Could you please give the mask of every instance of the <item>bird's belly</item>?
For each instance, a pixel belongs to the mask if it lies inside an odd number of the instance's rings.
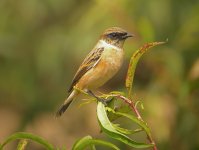
[[[105,53],[104,54],[99,62],[95,67],[90,70],[82,77],[81,82],[82,80],[85,85],[82,88],[94,89],[99,87],[103,85],[104,84],[116,74],[120,68],[122,64],[123,60],[123,51],[116,51],[112,50]]]

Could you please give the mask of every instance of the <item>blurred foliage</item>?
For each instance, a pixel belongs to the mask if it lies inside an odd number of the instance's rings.
[[[112,80],[104,86],[103,91],[117,90],[123,87],[127,68],[127,64],[134,50],[144,43],[154,41],[163,41],[168,38],[169,42],[160,49],[154,50],[143,58],[136,68],[134,98],[143,101],[145,109],[144,116],[152,129],[159,148],[164,150],[165,149],[192,150],[199,149],[199,103],[198,99],[199,95],[199,41],[199,2],[196,0],[153,0],[149,1],[143,0],[117,0],[113,1],[99,0],[61,0],[57,1],[51,0],[0,0],[0,115],[1,119],[0,124],[0,141],[13,132],[18,131],[32,131],[46,137],[57,145],[65,145],[70,148],[77,137],[81,137],[87,135],[89,130],[92,134],[100,135],[96,130],[95,112],[96,106],[91,104],[80,109],[74,104],[61,120],[53,120],[53,114],[67,94],[66,91],[77,68],[85,56],[94,45],[102,31],[111,26],[119,26],[135,34],[135,38],[125,43],[126,61],[119,74]],[[33,149],[38,149],[33,144]],[[126,149],[125,145],[121,145]]]
[[[55,148],[52,145],[42,138],[38,136],[28,133],[20,132],[16,133],[15,133],[11,135],[7,138],[4,141],[0,146],[0,150],[4,150],[3,149],[8,143],[19,139],[20,140],[18,145],[17,150],[21,150],[25,149],[26,145],[27,147],[28,141],[29,140],[31,140],[39,144],[40,144],[48,150],[52,150]]]

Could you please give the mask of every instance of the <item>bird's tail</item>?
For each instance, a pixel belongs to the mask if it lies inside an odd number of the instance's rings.
[[[66,110],[69,106],[73,100],[74,98],[78,93],[76,90],[73,90],[70,94],[66,99],[64,102],[64,104],[62,104],[56,113],[56,117],[60,117]]]

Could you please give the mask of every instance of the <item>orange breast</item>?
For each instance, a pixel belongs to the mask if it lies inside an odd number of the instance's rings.
[[[85,89],[85,88],[92,89],[98,88],[104,84],[116,74],[120,68],[122,64],[123,60],[123,50],[121,51],[116,50],[112,49],[109,49],[103,53],[100,60],[96,66],[88,71],[79,81],[79,82],[77,85],[78,88]]]

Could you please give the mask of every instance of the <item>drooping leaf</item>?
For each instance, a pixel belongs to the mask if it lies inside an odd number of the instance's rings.
[[[130,60],[130,61],[127,73],[125,84],[128,91],[128,95],[130,99],[132,94],[132,89],[134,77],[136,67],[139,60],[144,53],[149,49],[155,46],[160,45],[166,43],[164,42],[154,42],[150,43],[147,43],[145,44],[136,51],[135,51]]]
[[[0,149],[1,150],[3,150],[4,146],[10,142],[18,139],[28,139],[40,144],[48,150],[54,150],[55,148],[48,142],[42,138],[38,136],[28,133],[20,132],[16,133],[15,133],[10,136],[1,144]]]
[[[100,145],[109,147],[116,150],[120,150],[118,147],[113,144],[109,142],[104,141],[95,139],[91,139],[93,138],[91,136],[87,136],[85,137],[84,137],[76,142],[73,146],[72,150],[84,150],[85,148],[90,146],[92,149],[93,150],[95,150],[95,146],[93,145]]]
[[[109,107],[109,111],[112,111],[114,114],[125,117],[129,119],[137,124],[142,128],[143,128],[143,129],[147,134],[147,135],[151,136],[150,130],[147,125],[146,123],[141,120],[138,119],[134,116],[129,114],[118,112],[115,111],[110,108]]]
[[[133,140],[124,134],[115,129],[114,127],[107,116],[107,114],[105,106],[100,102],[99,102],[97,106],[97,114],[99,123],[102,129],[102,131],[103,131],[108,135],[113,138],[122,142],[132,147],[137,148],[146,148],[154,146],[151,144],[149,144],[137,142]]]

